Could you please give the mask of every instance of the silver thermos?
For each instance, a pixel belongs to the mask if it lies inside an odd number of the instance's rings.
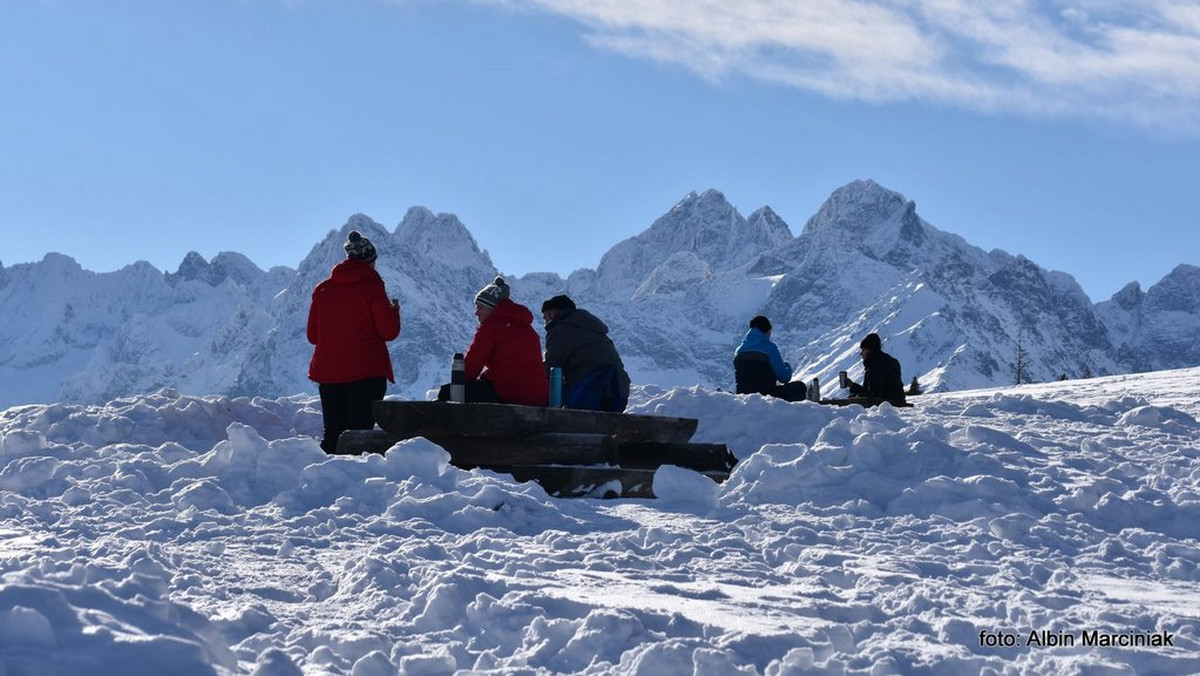
[[[465,403],[465,366],[464,355],[461,353],[454,353],[452,360],[452,368],[450,386],[450,402]]]

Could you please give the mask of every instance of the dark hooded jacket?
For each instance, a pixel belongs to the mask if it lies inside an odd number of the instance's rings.
[[[608,327],[601,320],[584,309],[563,310],[546,328],[546,368],[557,367],[562,368],[564,401],[571,406],[573,392],[591,376],[606,369],[603,383],[597,383],[604,390],[616,390],[600,392],[600,397],[609,402],[602,410],[623,410],[629,394],[630,379],[614,344],[608,335]]]
[[[896,404],[905,404],[905,396],[900,363],[892,356],[881,350],[872,350],[870,356],[864,360],[864,372],[862,385],[851,383],[850,392],[854,395],[882,398]]]

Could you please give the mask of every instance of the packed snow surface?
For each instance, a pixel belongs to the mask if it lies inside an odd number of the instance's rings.
[[[585,674],[1200,673],[1200,368],[1139,375],[917,397],[913,409],[828,407],[690,388],[639,388],[632,412],[698,417],[697,441],[725,441],[741,461],[723,486],[679,467],[663,467],[654,478],[657,500],[557,499],[501,474],[454,469],[442,449],[422,438],[399,444],[383,455],[326,457],[313,438],[320,428],[319,404],[310,397],[263,399],[184,396],[169,390],[95,406],[35,405],[0,411],[0,674],[452,674]]]

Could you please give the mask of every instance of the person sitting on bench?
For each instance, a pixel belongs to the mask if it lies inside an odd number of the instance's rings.
[[[532,326],[533,314],[529,309],[510,300],[510,287],[502,277],[496,277],[494,281],[479,291],[475,298],[475,313],[479,324],[472,342],[464,355],[466,402],[487,403],[505,403],[544,407],[548,402],[549,386],[542,358],[540,338]],[[449,401],[450,384],[441,386],[438,401]]]
[[[547,368],[557,367],[562,369],[562,404],[567,408],[616,412],[624,411],[629,398],[630,379],[604,322],[586,310],[577,308],[573,300],[565,295],[557,295],[543,302],[541,310],[545,325],[545,364]]]
[[[778,348],[770,339],[772,325],[767,317],[760,315],[750,320],[749,329],[736,351],[733,360],[736,383],[736,393],[741,394],[763,394],[794,402],[806,400],[807,388],[803,382],[790,382],[793,372],[791,365],[783,359]]]
[[[862,385],[851,381],[846,384],[852,396],[885,400],[897,406],[907,406],[906,402],[900,364],[896,359],[882,350],[880,338],[877,333],[871,333],[860,342],[860,354],[865,365]]]

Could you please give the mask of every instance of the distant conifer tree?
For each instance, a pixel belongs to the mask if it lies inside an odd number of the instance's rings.
[[[913,396],[922,394],[922,390],[918,380],[917,376],[913,376],[909,387],[906,391],[906,395]]]
[[[1025,330],[1023,326],[1018,329],[1016,352],[1016,360],[1014,366],[1014,385],[1020,385],[1030,382],[1028,371],[1028,353],[1025,348],[1024,343]]]

